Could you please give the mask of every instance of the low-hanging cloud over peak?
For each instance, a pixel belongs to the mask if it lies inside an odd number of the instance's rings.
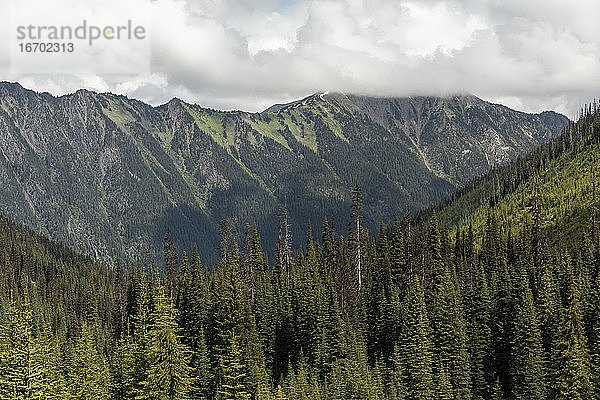
[[[25,86],[58,94],[71,91],[81,87],[124,94],[156,104],[175,96],[210,107],[258,111],[273,103],[288,101],[321,90],[383,96],[431,95],[468,92],[527,111],[554,109],[573,116],[582,104],[591,100],[600,92],[600,39],[596,24],[600,19],[600,9],[594,0],[558,1],[428,0],[414,1],[322,0],[304,1],[282,0],[138,0],[151,15],[151,72],[126,75],[102,74],[92,70],[74,74],[25,74],[9,69],[10,24],[4,23],[0,31],[6,38],[1,45],[0,80],[17,80]],[[120,1],[102,1],[102,7],[119,7]],[[24,0],[34,6],[48,3],[41,0]],[[52,7],[57,7],[72,0],[57,0]]]

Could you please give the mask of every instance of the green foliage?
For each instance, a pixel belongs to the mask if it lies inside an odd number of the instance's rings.
[[[519,280],[518,297],[516,309],[514,341],[512,347],[511,362],[511,373],[513,389],[513,395],[515,399],[542,399],[546,397],[546,379],[544,365],[544,355],[541,334],[539,327],[539,323],[533,301],[533,296],[527,276],[522,274]]]
[[[58,350],[52,346],[51,339],[48,332],[44,332],[36,338],[33,332],[32,310],[26,294],[23,304],[19,305],[11,298],[5,318],[0,328],[0,397],[4,399],[66,398],[64,384],[57,361]]]
[[[422,287],[419,278],[415,275],[402,305],[402,325],[398,348],[400,363],[404,370],[402,376],[404,385],[407,389],[406,399],[413,400],[426,400],[435,398],[432,367],[433,357],[430,339],[431,333],[423,296]]]
[[[556,399],[589,399],[592,395],[590,363],[590,358],[583,323],[583,313],[581,301],[581,294],[577,279],[572,273],[569,254],[565,254],[564,259],[564,267],[569,277],[566,299],[566,305],[558,334],[553,363],[554,377],[551,398]]]
[[[81,329],[81,333],[73,349],[73,360],[69,376],[69,387],[71,394],[71,398],[81,400],[87,399],[100,400],[109,398],[109,370],[105,358],[98,351],[95,339],[86,323],[84,323]]]
[[[148,370],[145,390],[149,397],[158,400],[180,400],[187,399],[191,384],[190,375],[190,349],[181,342],[180,330],[176,322],[176,311],[170,298],[166,297],[162,289],[160,289],[157,298],[156,309],[153,316],[153,324],[149,334],[150,338],[149,345]]]
[[[428,219],[395,219],[389,227],[382,220],[376,240],[363,225],[352,230],[349,238],[337,236],[331,217],[324,222],[321,239],[314,239],[309,225],[305,249],[291,250],[286,220],[281,226],[276,268],[270,269],[256,226],[248,225],[241,257],[238,250],[236,233],[224,218],[220,228],[221,260],[204,268],[197,248],[179,258],[175,244],[167,239],[165,272],[155,266],[150,250],[137,255],[140,262],[123,267],[95,263],[0,216],[0,397],[10,399],[70,398],[75,399],[461,399],[589,399],[598,393],[600,314],[598,307],[600,257],[593,190],[569,205],[570,218],[554,222],[546,210],[561,206],[551,203],[572,192],[548,193],[548,175],[563,176],[562,168],[580,157],[593,158],[600,133],[598,110],[588,114],[553,144],[535,154],[547,156],[531,176],[529,170],[518,170],[521,160],[507,169],[519,175],[517,186],[502,181],[503,173],[489,175],[501,189],[483,209],[448,226],[460,198]],[[343,123],[339,132],[329,132],[339,140],[355,140]],[[580,183],[591,179],[584,168],[569,178]],[[347,218],[353,225],[364,217],[355,209]],[[281,133],[287,143],[293,147],[292,131]],[[596,187],[592,184],[564,183],[565,187]],[[488,183],[463,196],[474,198]],[[363,281],[357,291],[357,260]],[[329,145],[326,137],[317,136],[318,146]],[[222,143],[224,149],[232,137],[224,135]],[[236,123],[224,118],[225,128]],[[515,196],[530,199],[513,203]],[[585,227],[571,222],[585,220]]]

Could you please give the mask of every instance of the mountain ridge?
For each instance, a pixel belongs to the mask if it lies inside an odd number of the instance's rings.
[[[321,93],[298,101],[294,107],[266,113],[214,110],[175,99],[156,107],[121,95],[84,90],[58,97],[25,89],[19,84],[0,83],[0,211],[48,236],[103,259],[116,255],[139,254],[139,249],[149,244],[157,249],[167,227],[182,247],[190,248],[192,239],[215,236],[219,218],[227,217],[239,234],[246,223],[255,223],[262,227],[277,225],[276,210],[287,205],[296,245],[300,245],[303,227],[309,222],[333,217],[342,233],[353,186],[360,183],[365,197],[367,226],[374,229],[380,216],[387,217],[408,207],[414,210],[436,203],[472,177],[486,172],[493,165],[510,160],[546,141],[559,131],[556,124],[546,125],[539,115],[525,114],[483,102],[467,107],[464,100],[427,98],[407,99],[373,99],[343,94],[353,104],[349,105],[337,94]],[[200,249],[204,258],[210,260],[217,243],[205,242]],[[272,246],[276,237],[264,238]]]

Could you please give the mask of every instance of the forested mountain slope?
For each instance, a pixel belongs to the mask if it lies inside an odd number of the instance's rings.
[[[475,229],[481,228],[491,212],[503,227],[519,230],[532,223],[531,218],[534,213],[552,242],[563,245],[581,241],[588,228],[596,230],[598,195],[598,183],[600,167],[600,138],[598,134],[598,112],[595,104],[585,110],[577,124],[572,124],[567,132],[551,140],[526,156],[520,157],[514,162],[495,169],[483,176],[474,180],[455,193],[444,203],[430,209],[427,213],[436,210],[443,225],[449,228],[467,224],[473,225]]]
[[[216,264],[202,264],[196,249],[176,249],[168,234],[163,245],[166,269],[160,273],[144,251],[137,258],[144,261],[124,269],[99,265],[4,219],[0,219],[0,393],[1,398],[190,399],[500,399],[594,399],[600,396],[600,251],[595,214],[595,164],[600,136],[600,111],[594,106],[557,138],[526,157],[473,183],[430,215],[410,216],[382,223],[376,236],[364,229],[364,204],[359,188],[354,188],[351,209],[342,210],[352,222],[347,237],[338,236],[325,219],[318,233],[307,228],[305,250],[294,251],[284,235],[273,248],[262,247],[259,230],[251,226],[243,237],[235,234],[225,219],[219,225],[220,258]],[[270,269],[267,257],[275,259]]]
[[[102,260],[119,255],[130,259],[148,245],[154,246],[155,254],[168,227],[176,244],[189,249],[191,238],[199,238],[199,252],[207,259],[215,260],[217,222],[225,216],[238,234],[253,220],[266,232],[263,240],[270,246],[274,246],[277,209],[287,207],[292,236],[299,246],[305,223],[331,217],[338,233],[345,233],[352,186],[360,184],[367,204],[365,225],[375,230],[379,216],[389,217],[408,208],[415,210],[438,202],[467,180],[548,140],[568,123],[566,117],[550,112],[535,115],[522,113],[469,96],[446,98],[381,99],[322,93],[263,113],[221,112],[175,100],[156,108],[127,97],[83,91],[60,97],[29,91],[16,84],[0,83],[0,210],[11,218]]]

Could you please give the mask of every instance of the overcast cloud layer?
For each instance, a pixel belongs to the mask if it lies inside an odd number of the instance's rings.
[[[85,73],[32,75],[11,71],[9,57],[13,28],[10,23],[10,0],[0,1],[0,80],[18,81],[26,87],[62,95],[80,88],[115,92],[156,104],[164,103],[174,96],[208,107],[259,111],[274,103],[293,100],[321,90],[383,96],[434,95],[469,93],[525,111],[537,112],[551,108],[573,117],[582,105],[600,95],[600,9],[596,0],[417,0],[413,1],[301,0],[138,0],[137,9],[151,14],[151,72],[131,75],[98,74],[91,70]],[[72,0],[22,0],[33,10],[51,5],[72,20],[92,19],[99,7],[119,10],[120,16],[136,20],[135,9],[120,10],[130,0],[76,1],[90,7],[90,17]]]

